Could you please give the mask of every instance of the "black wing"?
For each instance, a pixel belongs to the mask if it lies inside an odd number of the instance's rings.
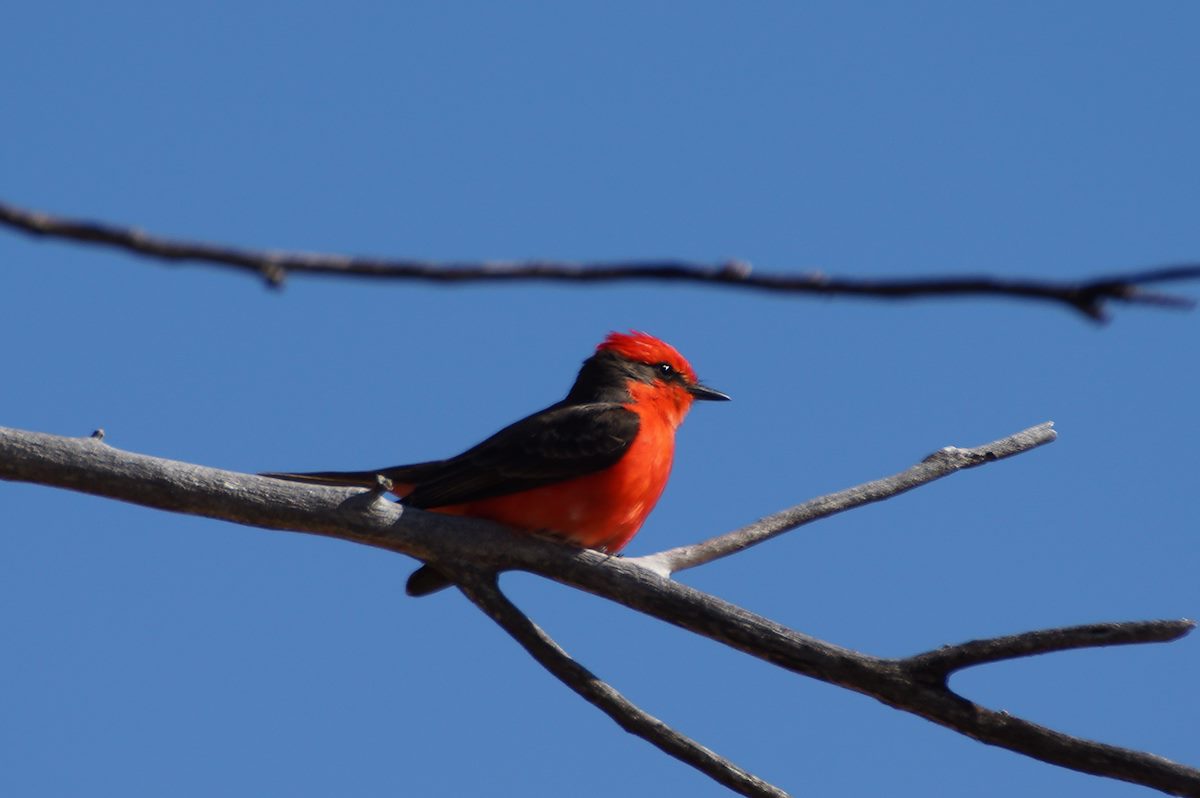
[[[578,477],[604,469],[619,461],[632,443],[640,426],[637,414],[616,403],[557,404],[510,425],[483,442],[457,456],[444,460],[355,472],[265,473],[269,477],[319,484],[373,487],[379,474],[395,482],[415,486],[402,500],[407,505],[427,509],[496,497]]]
[[[639,427],[639,416],[617,403],[590,403],[553,406],[512,424],[471,449],[455,457],[436,463],[420,464],[414,488],[403,500],[405,504],[421,508],[433,508],[480,500],[522,491],[590,474],[615,464],[631,446]]]

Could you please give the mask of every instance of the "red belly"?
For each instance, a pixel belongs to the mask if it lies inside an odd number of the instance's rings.
[[[436,512],[485,518],[516,528],[556,535],[580,546],[614,552],[620,551],[639,530],[661,495],[670,472],[673,456],[673,429],[664,429],[666,440],[644,428],[621,460],[604,471],[518,493],[434,509]]]

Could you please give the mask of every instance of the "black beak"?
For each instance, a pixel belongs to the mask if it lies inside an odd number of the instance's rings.
[[[688,386],[688,390],[696,400],[723,401],[729,401],[731,397],[721,392],[698,383],[697,384]]]

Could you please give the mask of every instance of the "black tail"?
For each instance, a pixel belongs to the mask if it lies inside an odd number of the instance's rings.
[[[281,472],[263,472],[260,476],[304,483],[343,486],[358,486],[372,488],[377,484],[377,476],[382,476],[400,485],[415,485],[434,476],[443,466],[444,461],[431,461],[419,463],[395,466],[363,471],[334,471],[287,473]]]
[[[376,486],[378,476],[383,476],[393,481],[408,484],[419,482],[424,474],[439,462],[431,462],[364,471],[339,471],[294,473],[264,472],[260,476],[296,482],[334,486],[355,486],[371,488]],[[425,596],[449,587],[452,583],[439,572],[429,566],[422,566],[411,575],[406,584],[406,594],[415,597]]]
[[[271,478],[314,484],[341,486],[358,486],[370,488],[375,486],[379,475],[388,476],[387,472],[393,469],[382,469],[373,471],[343,472],[332,471],[326,472],[288,473],[274,472],[265,472],[258,475]]]

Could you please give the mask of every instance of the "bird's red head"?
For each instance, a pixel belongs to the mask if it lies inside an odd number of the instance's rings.
[[[646,333],[631,331],[627,333],[612,332],[597,348],[596,355],[588,362],[593,362],[607,355],[614,356],[624,364],[615,373],[618,377],[617,388],[633,398],[634,403],[645,407],[655,407],[661,410],[673,428],[679,424],[694,400],[729,400],[728,396],[699,383],[693,369],[684,357],[672,346]]]
[[[602,343],[597,346],[597,351],[611,351],[629,360],[651,366],[665,363],[685,378],[688,383],[696,384],[697,380],[694,370],[684,357],[671,345],[646,333],[638,331],[630,331],[629,333],[611,332]]]

